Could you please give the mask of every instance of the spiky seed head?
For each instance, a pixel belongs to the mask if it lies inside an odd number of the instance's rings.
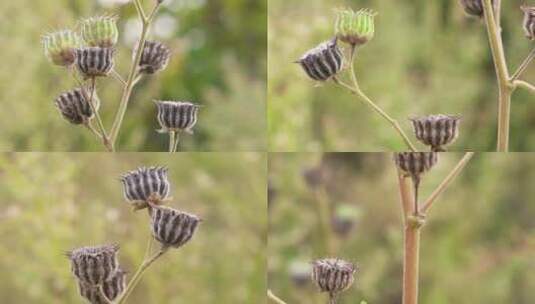
[[[531,40],[535,40],[535,6],[522,6],[521,8],[524,13],[523,27],[526,37]]]
[[[167,199],[170,193],[170,183],[168,179],[168,169],[164,167],[156,167],[141,167],[135,170],[128,172],[120,177],[121,182],[123,186],[123,192],[126,200],[133,205],[136,210],[143,209],[149,207],[149,203],[156,205],[160,204],[163,200]]]
[[[394,154],[394,160],[397,166],[401,171],[402,173],[410,176],[414,178],[419,178],[423,174],[430,170],[438,161],[438,152],[400,152]]]
[[[80,281],[78,281],[79,292],[82,297],[86,299],[89,303],[94,304],[108,304],[112,301],[116,299],[118,295],[122,293],[124,289],[126,284],[125,280],[126,272],[119,268],[116,273],[108,280],[101,285],[96,286],[88,285]],[[102,293],[100,290],[101,287]]]
[[[369,9],[362,9],[354,12],[352,9],[342,9],[337,11],[337,14],[335,24],[335,33],[339,40],[354,46],[359,46],[365,44],[374,37],[374,20],[376,13]]]
[[[193,134],[193,128],[196,124],[198,119],[198,111],[200,106],[190,102],[176,101],[155,101],[158,111],[157,118],[161,128],[160,132],[174,132],[183,131],[190,134]]]
[[[74,32],[70,30],[63,30],[45,34],[42,38],[43,45],[45,54],[47,57],[53,64],[66,67],[70,66],[74,63],[76,58],[76,54],[75,50],[81,46],[81,38]]]
[[[67,257],[70,259],[72,272],[77,279],[83,283],[90,286],[102,285],[106,281],[110,279],[116,272],[119,266],[117,258],[117,253],[119,249],[119,245],[101,245],[103,246],[82,247],[71,251],[67,253]]]
[[[55,104],[64,118],[71,123],[76,125],[85,124],[91,120],[95,116],[89,101],[90,96],[87,90],[80,88],[76,88],[72,90],[64,92],[55,99]],[[100,101],[97,95],[93,93],[93,105],[97,111],[100,105]]]
[[[163,206],[153,206],[151,214],[151,228],[153,237],[164,246],[178,248],[190,241],[197,229],[200,219],[194,215]]]
[[[349,288],[354,283],[354,275],[358,268],[352,263],[336,258],[327,258],[325,259],[320,259],[312,262],[313,269],[312,270],[312,279],[319,288],[321,292],[327,292],[332,295],[335,295]]]
[[[169,48],[163,44],[159,42],[155,41],[146,41],[144,45],[143,52],[140,59],[139,68],[139,72],[146,74],[153,74],[157,72],[166,68],[169,61],[171,52]],[[137,50],[133,53],[136,54]]]
[[[96,77],[100,77],[107,76],[111,71],[114,65],[114,57],[115,49],[111,48],[91,47],[87,47],[85,48],[81,48],[76,50],[76,65],[78,69],[85,79]]]
[[[482,1],[485,1],[483,0],[460,0],[460,2],[466,14],[477,17],[482,18],[484,15],[484,9]],[[497,1],[493,0],[491,2],[493,7],[495,7]]]
[[[333,38],[332,40],[324,42],[312,49],[308,51],[297,61],[309,77],[317,81],[326,81],[340,72],[343,66],[343,54],[337,44],[337,38]]]
[[[90,46],[95,47],[110,48],[115,46],[118,40],[117,17],[113,16],[96,16],[98,17],[93,17],[80,21],[81,34],[85,42]]]
[[[452,143],[457,139],[459,131],[458,129],[460,120],[460,116],[437,114],[439,115],[432,115],[410,119],[412,123],[414,132],[417,139],[424,144],[431,147],[431,151],[440,152],[445,151],[443,147]]]

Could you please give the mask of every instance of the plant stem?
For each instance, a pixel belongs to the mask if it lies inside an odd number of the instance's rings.
[[[423,206],[422,211],[424,214],[427,213],[432,206],[434,202],[437,198],[448,186],[458,174],[462,171],[473,156],[475,152],[467,152],[463,157],[452,170],[432,193],[429,197],[425,202]]]
[[[513,83],[514,87],[517,88],[522,88],[527,90],[531,92],[529,93],[535,94],[535,86],[525,81],[519,80],[515,80]]]
[[[508,152],[510,116],[510,107],[512,90],[511,89],[511,84],[509,80],[509,74],[506,61],[501,34],[499,31],[497,23],[495,18],[491,0],[483,0],[484,16],[494,63],[496,71],[499,88],[498,111],[498,123],[497,146],[497,150],[500,152]]]
[[[150,15],[147,18],[138,0],[133,0],[142,23],[142,30],[140,38],[137,45],[136,52],[123,92],[119,107],[116,114],[110,133],[110,141],[114,147],[119,131],[121,127],[131,94],[135,83],[134,81],[145,43],[150,26],[155,15],[160,5],[159,1],[156,3]]]
[[[176,134],[177,133],[173,131],[169,131],[169,153],[173,153],[174,151],[175,144],[176,138],[175,139]]]
[[[286,304],[286,302],[285,302],[281,299],[274,295],[271,290],[268,289],[267,294],[268,298],[270,299],[274,302],[278,304]]]
[[[130,281],[124,292],[121,295],[116,302],[116,304],[120,304],[124,303],[135,287],[140,280],[143,274],[148,268],[152,264],[166,252],[168,248],[166,247],[161,249],[155,254],[151,258],[145,259],[136,272]]]
[[[403,275],[403,295],[402,304],[418,304],[418,293],[419,271],[419,258],[420,236],[420,227],[414,225],[406,224],[404,228],[404,252]]]
[[[114,69],[112,69],[111,72],[112,76],[124,86],[125,84],[126,86],[126,83],[119,73]]]
[[[516,71],[511,77],[511,81],[513,82],[518,79],[521,75],[527,68],[530,64],[533,59],[535,59],[535,48],[532,49],[532,50],[521,64]]]
[[[398,168],[398,181],[400,193],[400,199],[402,207],[403,217],[404,222],[408,221],[407,220],[407,217],[412,213],[411,208],[412,208],[411,201],[411,197],[413,197],[411,194],[411,187],[409,183],[409,178],[408,178],[401,173]]]
[[[95,116],[97,121],[97,125],[102,136],[102,140],[104,145],[109,152],[113,152],[113,147],[110,145],[109,138],[106,133],[103,123],[98,110],[93,102],[95,90],[96,88],[96,81],[94,77],[92,77],[90,81],[90,93],[89,100],[88,102]]]
[[[173,148],[173,152],[177,152],[178,150],[178,148],[180,140],[180,134],[177,130],[175,133],[175,143]]]

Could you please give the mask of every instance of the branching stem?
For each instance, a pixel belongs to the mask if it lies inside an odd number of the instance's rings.
[[[518,79],[527,68],[535,57],[535,48],[532,49],[532,50],[525,59],[520,65],[516,71],[511,77],[511,82],[513,82]]]

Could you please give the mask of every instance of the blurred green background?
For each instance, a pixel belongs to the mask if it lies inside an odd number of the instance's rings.
[[[463,115],[460,137],[450,150],[495,151],[497,119],[497,83],[483,22],[466,16],[457,0],[348,0],[270,0],[268,15],[268,76],[268,122],[270,151],[389,151],[406,149],[399,137],[383,119],[354,97],[330,82],[319,85],[308,78],[299,66],[292,63],[318,44],[333,37],[335,9],[343,7],[373,9],[378,12],[375,38],[358,51],[356,69],[362,90],[399,122],[407,133],[414,139],[407,117],[441,113]],[[535,45],[525,38],[521,27],[523,15],[519,7],[525,0],[502,1],[504,42],[510,68],[513,72]],[[528,131],[535,129],[534,97],[519,89],[513,96],[510,147],[510,151],[531,151],[535,149],[535,133]],[[526,81],[535,82],[535,69],[533,65],[523,74]]]
[[[266,274],[266,160],[264,154],[252,153],[183,153],[170,157],[165,154],[136,154],[56,153],[0,154],[0,271],[2,278],[0,285],[0,298],[2,303],[82,303],[74,278],[70,272],[70,264],[63,252],[80,246],[116,242],[120,244],[119,260],[122,266],[132,275],[143,258],[149,233],[149,219],[146,212],[133,213],[123,197],[119,175],[141,166],[161,165],[169,167],[172,201],[167,204],[176,208],[199,215],[204,220],[193,239],[182,248],[169,251],[148,270],[127,303],[261,303],[265,301]]]
[[[339,304],[359,303],[365,299],[371,304],[401,304],[403,243],[401,209],[399,199],[396,170],[391,153],[367,153],[307,154],[294,153],[270,155],[269,188],[268,287],[288,303],[326,304],[326,295],[320,295],[310,280],[308,262],[326,256],[325,238],[320,230],[319,211],[320,201],[327,202],[331,217],[329,233],[334,239],[334,256],[356,262],[359,266],[354,286],[342,295]],[[535,154],[501,154],[485,153],[475,155],[463,172],[438,199],[428,215],[427,225],[423,227],[421,245],[420,302],[438,304],[531,304],[535,296],[535,189],[532,182],[535,178]],[[425,199],[461,158],[461,153],[442,154],[438,163],[422,180],[421,199]],[[310,187],[303,177],[304,171],[309,178],[323,171],[324,182],[315,187]]]
[[[156,108],[152,99],[190,100],[205,106],[201,111],[194,136],[182,136],[181,150],[224,151],[252,151],[265,150],[266,117],[265,113],[266,49],[267,1],[241,0],[165,0],[149,38],[161,40],[172,49],[173,55],[166,70],[145,79],[136,87],[116,146],[119,151],[166,151],[168,140],[166,134],[157,134]],[[75,27],[79,19],[102,14],[115,14],[119,16],[120,40],[116,57],[116,69],[125,77],[129,70],[133,45],[140,31],[134,6],[127,0],[61,0],[56,1],[38,0],[0,1],[0,35],[2,66],[0,70],[0,151],[103,151],[102,147],[85,128],[71,126],[61,117],[53,102],[60,93],[77,85],[62,68],[50,64],[42,51],[41,36],[49,31]],[[101,111],[106,128],[110,128],[121,94],[120,83],[111,78],[98,80],[98,92],[102,102]],[[141,0],[148,12],[156,0]]]

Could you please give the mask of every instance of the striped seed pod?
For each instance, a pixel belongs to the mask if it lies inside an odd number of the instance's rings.
[[[521,8],[524,13],[523,28],[527,38],[531,40],[535,40],[535,6],[522,6]]]
[[[119,249],[119,245],[102,245],[104,246],[86,247],[78,248],[67,253],[67,257],[71,260],[71,266],[72,272],[78,280],[87,285],[94,286],[101,285],[112,277],[118,270],[118,266],[117,253]]]
[[[464,11],[469,15],[474,16],[481,18],[484,16],[484,10],[482,1],[485,1],[483,0],[461,0],[460,2],[463,7]],[[492,6],[495,7],[496,3],[496,1],[492,0]]]
[[[197,216],[183,212],[164,206],[154,206],[151,215],[151,228],[153,237],[165,247],[170,247],[179,248],[188,242],[193,236],[201,220]]]
[[[103,76],[107,76],[110,72],[114,65],[114,61],[113,57],[116,50],[112,48],[90,47],[85,48],[81,48],[76,50],[76,65],[81,74],[87,79],[88,78]]]
[[[431,151],[438,152],[444,152],[443,146],[451,144],[458,136],[458,130],[460,117],[456,116],[439,114],[437,115],[432,115],[410,119],[412,123],[414,132],[417,139],[424,144],[431,147]]]
[[[76,49],[81,46],[81,38],[74,32],[70,30],[63,30],[59,31],[45,34],[42,38],[43,45],[45,54],[47,57],[53,64],[66,67],[74,64],[76,57]]]
[[[318,46],[305,53],[296,63],[299,63],[309,77],[317,81],[325,81],[334,76],[339,72],[340,72],[343,66],[343,54],[337,44],[337,38],[322,43]]]
[[[352,263],[336,258],[319,259],[312,262],[312,279],[319,288],[321,292],[328,292],[331,296],[331,298],[335,297],[337,294],[349,288],[354,283],[354,274],[356,273],[357,267]]]
[[[86,299],[92,304],[107,304],[117,298],[117,296],[121,294],[125,288],[126,282],[125,280],[126,272],[120,269],[108,280],[101,285],[95,286],[88,285],[82,282],[78,281],[79,292],[82,297]]]
[[[55,104],[64,118],[71,123],[76,125],[85,124],[94,117],[94,114],[89,101],[90,96],[80,88],[76,88],[61,94],[55,99]],[[93,94],[93,98],[92,102],[97,112],[100,105],[100,102],[96,94]]]
[[[158,132],[171,132],[184,131],[190,134],[193,133],[192,129],[197,122],[198,110],[201,107],[190,102],[170,101],[155,101],[158,110],[157,119],[162,129]]]
[[[153,74],[157,72],[166,68],[169,61],[171,52],[169,48],[163,44],[159,42],[155,41],[146,41],[144,45],[143,52],[140,59],[139,68],[139,73],[149,74]]]
[[[113,16],[96,16],[98,17],[93,17],[80,21],[81,34],[84,40],[88,45],[92,47],[111,48],[117,44],[118,38],[119,33],[117,27],[117,17]]]
[[[167,199],[170,193],[170,184],[168,180],[168,169],[164,167],[141,167],[123,175],[121,178],[124,196],[128,202],[132,204],[136,210],[147,208],[149,206],[149,202],[156,205],[160,204],[163,200]]]
[[[365,44],[374,37],[374,18],[376,13],[368,9],[363,9],[356,11],[349,9],[338,10],[335,25],[335,33],[339,40],[354,46],[359,46]]]

